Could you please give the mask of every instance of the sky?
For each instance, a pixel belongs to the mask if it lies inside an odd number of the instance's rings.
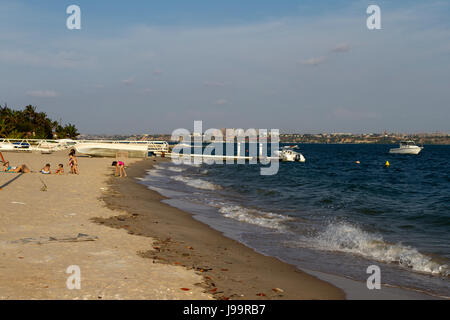
[[[450,132],[450,1],[434,0],[373,1],[311,0],[245,0],[167,0],[101,1],[76,0],[0,1],[0,104],[19,109],[31,104],[54,119],[75,124],[80,132],[94,134],[144,134],[169,133],[178,128],[193,130],[194,120],[203,120],[203,128],[235,128],[278,129],[282,132],[316,133],[325,132]],[[366,9],[371,4],[377,4],[381,10],[381,30],[368,30]],[[66,7],[74,4],[81,8],[81,30],[68,30]]]

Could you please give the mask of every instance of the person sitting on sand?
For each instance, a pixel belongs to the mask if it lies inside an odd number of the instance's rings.
[[[7,171],[4,170],[5,172],[10,173],[27,173],[31,172],[29,168],[24,164],[21,165],[17,167],[8,167]]]
[[[48,163],[43,167],[45,168],[42,168],[40,172],[43,174],[51,174],[50,164]]]
[[[64,169],[63,164],[60,164],[59,163],[58,168],[55,172],[55,174],[64,174]]]
[[[7,172],[11,170],[12,167],[9,165],[9,161],[6,161],[3,165],[3,172]]]
[[[78,168],[78,164],[77,159],[75,156],[75,152],[70,152],[69,157],[69,159],[70,173],[75,174],[79,174]]]
[[[125,169],[125,163],[121,161],[114,161],[112,164],[112,166],[115,166],[115,176],[126,177],[127,177],[127,175]]]

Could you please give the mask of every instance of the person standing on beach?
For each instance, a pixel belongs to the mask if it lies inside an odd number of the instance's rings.
[[[73,149],[72,148],[69,154],[69,161],[70,173],[75,174],[79,174],[78,168],[78,164],[77,159],[75,155],[75,150]]]

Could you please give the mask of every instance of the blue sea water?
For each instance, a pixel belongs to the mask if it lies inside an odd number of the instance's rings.
[[[142,179],[143,183],[169,197],[168,203],[191,212],[199,219],[235,239],[265,254],[271,255],[303,268],[341,275],[363,281],[367,279],[367,267],[376,263],[382,270],[382,282],[391,285],[412,288],[444,296],[450,296],[450,146],[428,146],[418,155],[392,155],[387,152],[393,145],[332,145],[306,144],[300,146],[301,152],[307,159],[306,163],[281,163],[278,174],[271,176],[260,176],[260,165],[243,164],[225,165],[176,165],[170,162],[157,165]],[[386,161],[390,162],[390,168],[383,167]]]

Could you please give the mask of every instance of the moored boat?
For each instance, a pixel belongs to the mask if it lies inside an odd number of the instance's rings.
[[[420,153],[423,149],[423,147],[418,146],[413,142],[415,141],[401,141],[399,147],[397,148],[393,148],[389,150],[389,153],[394,154],[412,154],[416,155]]]

